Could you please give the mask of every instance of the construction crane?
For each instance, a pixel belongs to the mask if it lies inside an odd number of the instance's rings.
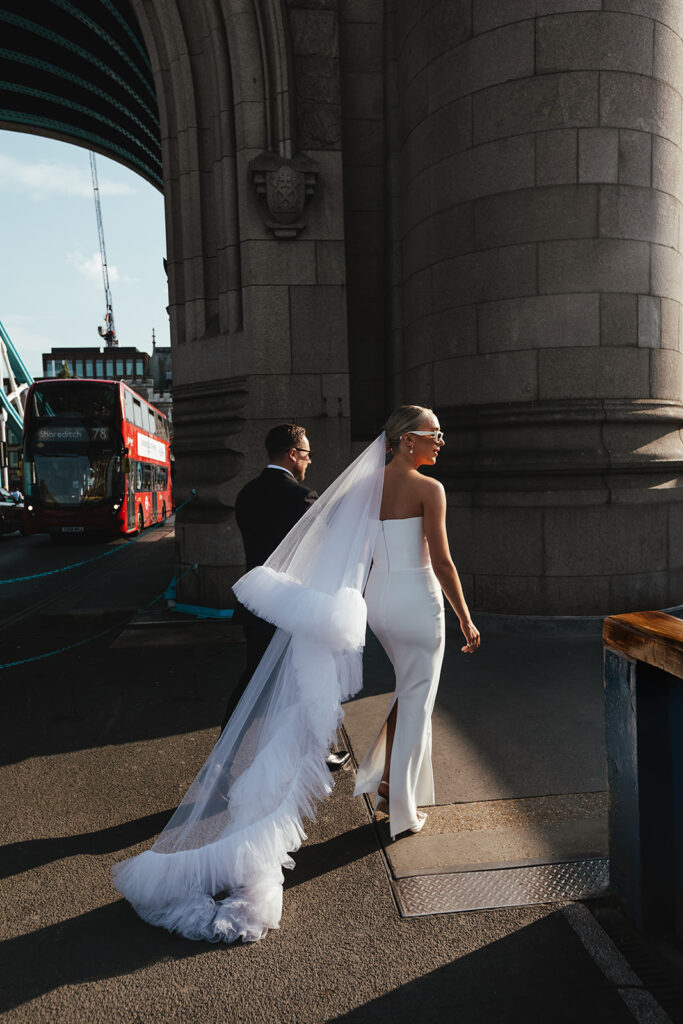
[[[105,339],[107,347],[115,347],[119,344],[115,329],[111,291],[110,287],[103,226],[98,179],[94,152],[90,151],[89,153],[95,205],[105,297],[106,309],[104,320],[104,326],[98,326],[98,334]]]

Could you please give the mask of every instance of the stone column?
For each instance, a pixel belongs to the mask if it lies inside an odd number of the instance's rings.
[[[449,522],[454,551],[475,608],[500,613],[585,615],[680,604],[683,592],[683,372],[680,312],[683,284],[679,234],[683,7],[674,0],[565,0],[429,0],[399,6],[395,44],[401,102],[401,241],[404,324],[396,387],[406,400],[433,403],[448,434],[440,466],[449,488]]]

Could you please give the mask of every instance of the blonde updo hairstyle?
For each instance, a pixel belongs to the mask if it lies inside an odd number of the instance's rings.
[[[397,451],[403,434],[418,429],[425,415],[434,411],[429,408],[416,405],[404,405],[397,408],[389,417],[384,427],[387,440],[387,450],[393,452]]]

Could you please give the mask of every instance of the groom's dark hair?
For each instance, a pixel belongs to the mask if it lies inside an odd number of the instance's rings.
[[[268,433],[265,440],[265,445],[269,458],[276,458],[281,456],[290,451],[290,449],[300,447],[302,438],[305,434],[305,428],[294,424],[279,424],[271,429]]]

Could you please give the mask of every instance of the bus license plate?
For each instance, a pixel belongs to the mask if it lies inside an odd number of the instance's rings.
[[[65,526],[61,528],[61,533],[80,533],[84,532],[84,526]]]

